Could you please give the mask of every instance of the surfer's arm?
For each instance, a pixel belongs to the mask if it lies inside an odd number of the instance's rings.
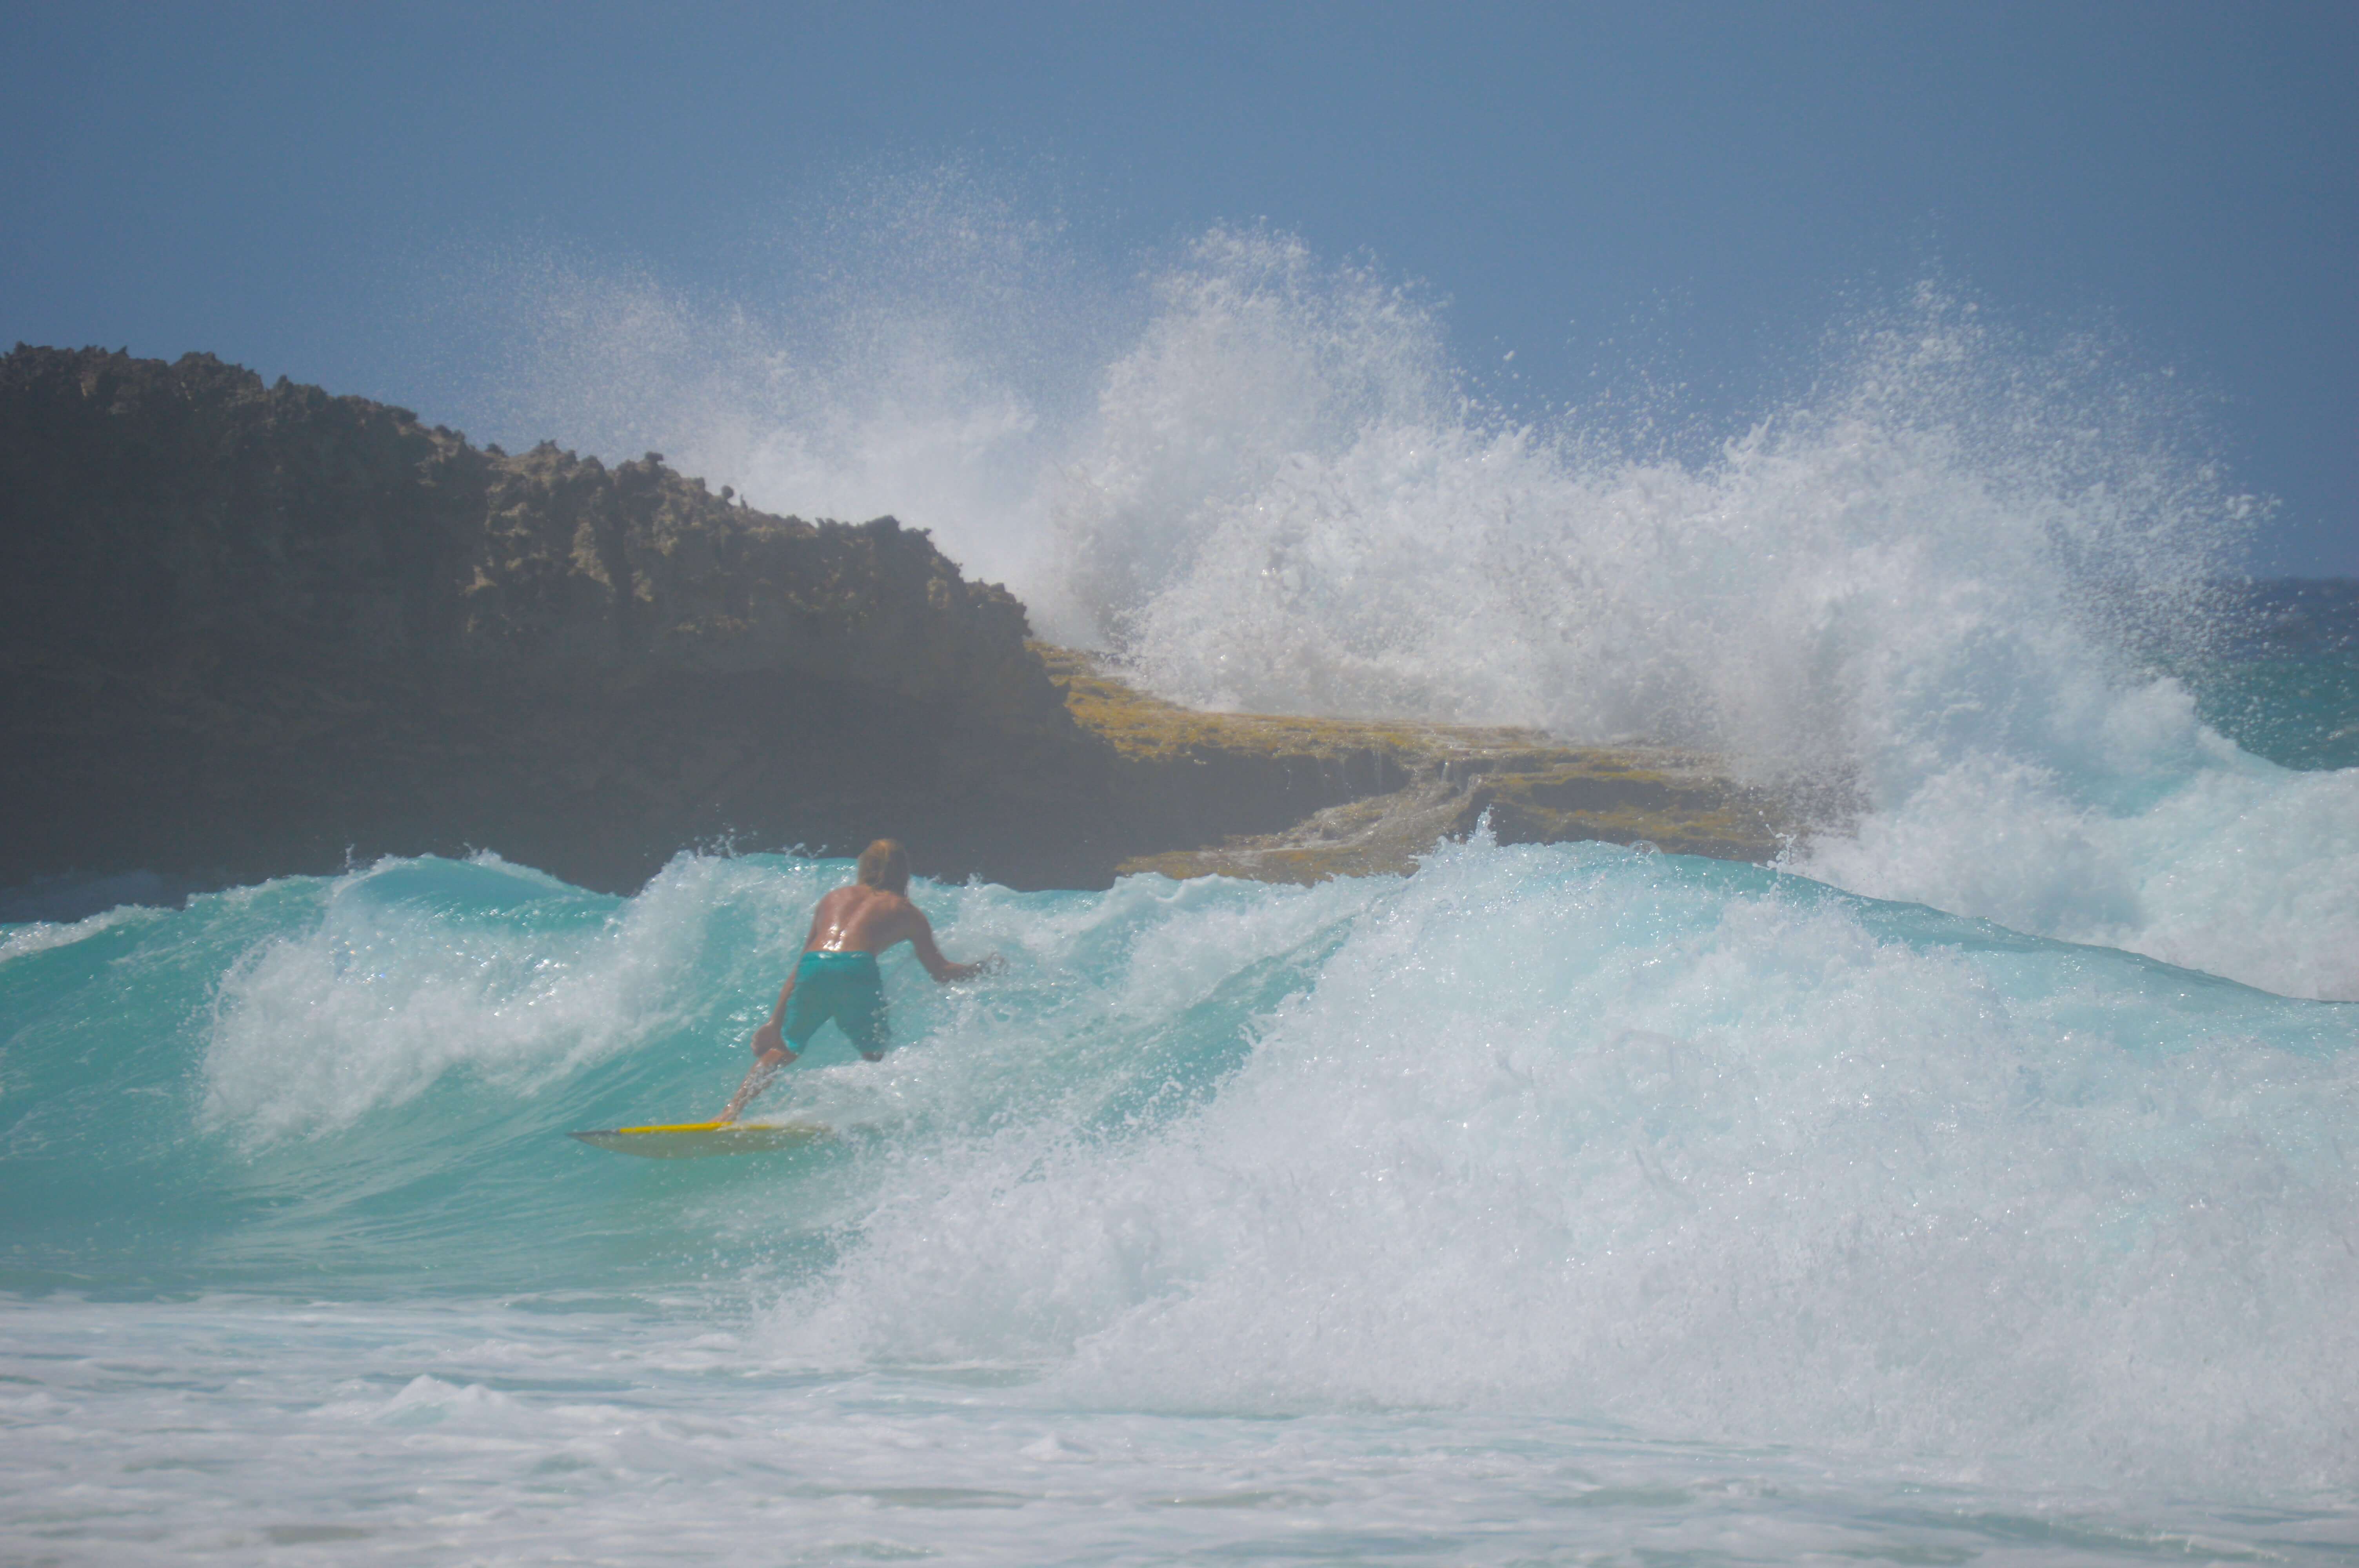
[[[920,962],[931,977],[940,984],[973,978],[984,972],[997,961],[995,953],[973,963],[960,963],[948,959],[936,944],[929,924],[922,914],[912,906],[909,912],[914,921],[908,936]]]

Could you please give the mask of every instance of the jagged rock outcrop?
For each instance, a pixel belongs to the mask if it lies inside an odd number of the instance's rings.
[[[1600,840],[1726,859],[1768,860],[1803,828],[1792,802],[1731,780],[1712,757],[1656,746],[1570,747],[1533,730],[1198,712],[1132,689],[1094,655],[1045,646],[1039,651],[1078,721],[1114,748],[1114,795],[1124,804],[1121,871],[1156,871],[1180,878],[1212,873],[1284,882],[1409,871],[1439,839],[1466,838],[1484,820],[1500,844]]]
[[[1001,588],[968,582],[927,537],[885,518],[856,526],[757,514],[647,458],[611,468],[546,445],[521,456],[479,449],[396,407],[261,377],[203,354],[167,362],[21,346],[0,364],[0,882],[138,868],[212,879],[332,869],[351,857],[489,848],[591,885],[631,887],[681,845],[720,840],[842,851],[886,831],[910,838],[921,871],[1031,884],[1102,880],[1114,854],[1104,819],[1106,748],[1077,730],[1026,642],[1023,607]]]
[[[21,346],[0,362],[0,889],[64,874],[159,873],[165,885],[254,881],[396,854],[491,849],[588,886],[630,890],[684,846],[852,851],[883,833],[908,838],[919,871],[1031,886],[1103,886],[1122,869],[1293,879],[1409,869],[1439,836],[1463,836],[1486,814],[1503,842],[1600,838],[1745,859],[1772,854],[1788,826],[1772,801],[1716,777],[1708,760],[1668,752],[1562,749],[1528,731],[1194,713],[1130,690],[1091,656],[1027,644],[1024,608],[1002,588],[968,582],[925,535],[884,517],[857,526],[758,514],[647,457],[611,468],[548,445],[510,456],[387,406],[260,377],[204,354],[164,362]]]

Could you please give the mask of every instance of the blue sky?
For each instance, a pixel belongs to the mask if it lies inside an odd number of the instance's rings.
[[[2241,486],[2279,499],[2259,568],[2359,575],[2359,5],[2182,4],[1465,5],[6,5],[0,124],[0,338],[178,354],[192,348],[454,420],[466,409],[466,344],[418,308],[417,278],[465,271],[470,257],[533,247],[692,291],[738,288],[761,253],[746,237],[876,169],[961,164],[1056,213],[1077,250],[1111,270],[1223,222],[1273,225],[1334,260],[1359,259],[1438,299],[1458,358],[1483,376],[1516,351],[1509,397],[1571,401],[1603,373],[1669,385],[1695,418],[1743,427],[1843,313],[1937,275],[2034,340],[2094,330],[2190,391],[2186,440],[2220,451]]]

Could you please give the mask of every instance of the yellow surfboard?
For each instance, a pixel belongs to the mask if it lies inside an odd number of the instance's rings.
[[[678,1159],[776,1151],[804,1146],[832,1136],[832,1130],[817,1122],[755,1123],[703,1122],[572,1131],[570,1135],[593,1146],[643,1157]]]

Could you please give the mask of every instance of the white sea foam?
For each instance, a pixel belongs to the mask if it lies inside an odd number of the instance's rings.
[[[1768,888],[1730,897],[1679,863],[1599,850],[1502,851],[1476,844],[1407,881],[1288,894],[1256,889],[1163,912],[1129,948],[1131,970],[1184,974],[1214,945],[1232,971],[1294,956],[1309,982],[1245,1029],[1254,1044],[1211,1099],[1158,1130],[1089,1134],[1046,1117],[882,1157],[858,1247],[788,1303],[768,1349],[787,1365],[1010,1362],[1041,1368],[1060,1397],[1085,1406],[1158,1410],[1524,1409],[1622,1421],[1641,1431],[1919,1457],[2019,1479],[2246,1488],[2337,1485],[2359,1468],[2346,1412],[2359,1397],[2347,1162],[2337,1131],[2359,1108],[2359,1041],[2348,1018],[2096,951],[2021,942],[1955,922],[1909,930],[1908,912]],[[1034,1020],[939,1055],[967,1093],[994,1081],[1091,1076],[1090,1058]],[[1109,899],[1099,911],[1128,931],[1140,912]],[[1332,950],[1304,937],[1341,919]],[[1114,995],[1148,982],[1103,975]]]
[[[2147,1563],[2156,1557],[2332,1563],[2353,1520],[2347,1506],[2281,1510],[1948,1481],[1897,1463],[1831,1469],[1823,1455],[1693,1442],[1657,1443],[1604,1426],[1440,1411],[1190,1417],[1069,1408],[960,1373],[875,1373],[841,1380],[777,1377],[748,1367],[741,1340],[678,1322],[518,1310],[500,1303],[295,1305],[215,1296],[166,1305],[49,1300],[0,1303],[12,1393],[0,1392],[0,1552],[12,1559],[95,1563],[212,1557],[327,1563],[606,1560],[698,1563],[1125,1564],[1191,1559],[1507,1563],[1650,1552],[1712,1561],[1736,1541],[1773,1560],[1952,1561],[2034,1565]]]
[[[526,1094],[658,1034],[709,1000],[696,979],[701,946],[716,919],[725,919],[754,873],[726,861],[683,858],[678,871],[622,906],[485,854],[468,863],[389,860],[324,884],[315,921],[254,945],[222,980],[213,1001],[204,1062],[203,1123],[256,1140],[325,1136],[414,1100],[445,1080],[465,1076]],[[752,918],[762,950],[775,954],[786,938],[762,923],[800,919],[783,906],[806,889],[791,882]]]
[[[2358,1336],[2349,1124],[2359,1110],[2359,1008],[2283,999],[2102,947],[2073,947],[1756,868],[1587,846],[1504,849],[1478,838],[1409,876],[1290,887],[1136,876],[1102,893],[920,887],[948,948],[1008,958],[990,981],[938,989],[906,957],[887,961],[897,1050],[872,1067],[826,1035],[765,1103],[840,1130],[796,1155],[650,1167],[560,1137],[586,1102],[636,1113],[719,1098],[832,865],[683,857],[631,901],[597,899],[498,862],[409,861],[212,899],[0,969],[9,1003],[57,1015],[10,1040],[12,1079],[71,1089],[102,1040],[136,1028],[164,1091],[13,1157],[9,1266],[160,1302],[0,1301],[0,1551],[94,1558],[299,1547],[314,1560],[408,1560],[463,1538],[479,1555],[636,1553],[734,1561],[790,1534],[818,1561],[919,1552],[948,1562],[1127,1562],[1199,1552],[1506,1562],[1669,1541],[1701,1553],[1736,1535],[1788,1554],[2134,1561],[2160,1549],[2320,1558],[2350,1530]],[[220,986],[191,1061],[209,1103],[171,1093],[175,1028]]]
[[[805,246],[777,308],[679,300],[646,283],[567,277],[524,297],[530,350],[512,380],[538,419],[626,454],[647,443],[781,511],[902,514],[984,575],[1006,577],[1050,637],[1116,647],[1151,689],[1207,707],[1535,724],[1583,741],[1643,737],[1720,750],[1742,771],[1826,802],[1793,863],[1844,885],[2168,957],[2294,995],[2359,998],[2359,907],[2352,902],[2359,790],[2256,767],[2197,722],[2186,693],[2152,665],[2201,643],[2205,593],[2264,510],[2207,460],[2180,394],[2101,340],[2032,346],[1938,287],[1828,334],[1814,383],[1703,456],[1656,439],[1650,424],[1575,412],[1516,416],[1469,391],[1436,310],[1365,266],[1328,265],[1282,232],[1219,228],[1147,267],[1126,293],[1080,264],[1057,227],[947,179],[894,187]],[[883,241],[915,260],[866,265]]]
[[[156,911],[127,903],[71,922],[34,921],[7,926],[0,936],[0,962],[84,941],[118,926],[155,917]]]

